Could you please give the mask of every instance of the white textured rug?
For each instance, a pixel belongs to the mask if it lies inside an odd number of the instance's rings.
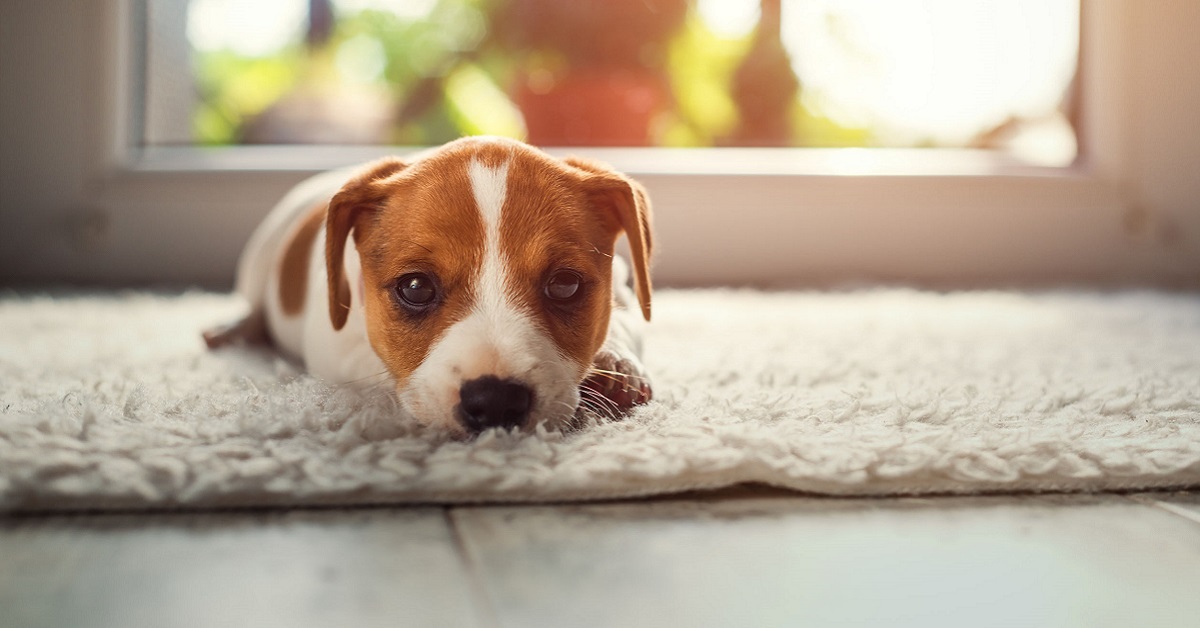
[[[1200,296],[1150,293],[1090,294],[967,293],[944,295],[905,291],[767,294],[729,290],[658,294],[646,361],[656,376],[656,401],[622,422],[598,424],[570,434],[487,434],[472,442],[449,441],[405,422],[389,397],[328,388],[266,351],[239,349],[208,353],[200,340],[199,329],[237,314],[238,304],[228,296],[205,294],[0,299],[0,510],[360,503],[577,500],[650,495],[755,482],[833,496],[1043,490],[1085,491],[1200,486]]]

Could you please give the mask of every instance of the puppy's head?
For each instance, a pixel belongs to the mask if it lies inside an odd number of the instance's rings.
[[[343,187],[328,206],[326,245],[331,321],[340,330],[348,315],[351,293],[342,267],[346,241],[351,234],[361,258],[365,317],[370,343],[394,378],[401,403],[418,421],[464,434],[492,427],[529,427],[544,421],[556,425],[574,415],[579,401],[579,387],[606,335],[612,303],[612,258],[615,240],[624,232],[629,238],[638,298],[644,318],[650,318],[650,207],[644,190],[635,182],[600,165],[575,159],[558,160],[517,141],[472,137],[452,143],[411,164],[390,158],[373,164]]]

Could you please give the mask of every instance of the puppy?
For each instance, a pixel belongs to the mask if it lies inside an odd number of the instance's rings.
[[[242,340],[267,339],[285,354],[302,361],[308,371],[332,383],[376,383],[386,375],[406,412],[419,422],[463,436],[491,428],[561,427],[583,406],[613,416],[651,398],[651,388],[641,361],[641,327],[651,316],[651,207],[641,185],[600,164],[573,158],[560,160],[514,140],[475,136],[458,140],[412,159],[384,158],[351,173],[336,170],[305,181],[284,197],[252,235],[238,264],[236,290],[251,306],[249,317],[204,335],[211,348]],[[634,286],[630,287],[625,260],[614,256],[614,243],[623,232],[629,240]]]

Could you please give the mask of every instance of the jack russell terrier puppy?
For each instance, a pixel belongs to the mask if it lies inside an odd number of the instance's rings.
[[[266,340],[331,384],[365,382],[388,375],[404,410],[418,421],[464,437],[492,427],[527,429],[542,423],[552,428],[568,424],[581,406],[612,417],[650,399],[651,389],[641,362],[641,327],[651,314],[651,219],[649,199],[640,184],[600,164],[573,158],[560,160],[512,139],[477,137],[458,140],[412,159],[384,158],[355,172],[332,171],[303,182],[284,197],[252,235],[239,261],[235,290],[250,303],[250,315],[235,324],[204,333],[211,348],[237,341]],[[636,294],[627,283],[628,267],[613,249],[622,232],[629,240]]]

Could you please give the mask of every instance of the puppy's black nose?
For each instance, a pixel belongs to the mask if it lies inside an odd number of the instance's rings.
[[[511,380],[501,379],[494,376],[483,376],[463,383],[460,389],[460,403],[456,410],[458,418],[467,429],[473,432],[479,432],[492,427],[508,428],[521,426],[529,414],[533,400],[533,392],[527,385]]]

